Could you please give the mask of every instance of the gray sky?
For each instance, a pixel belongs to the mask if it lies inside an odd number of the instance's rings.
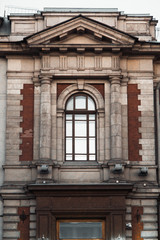
[[[44,7],[54,7],[81,8],[118,8],[119,11],[123,11],[127,14],[128,13],[134,13],[138,14],[143,13],[148,13],[158,20],[159,20],[158,28],[160,28],[160,0],[132,0],[134,1],[128,0],[96,0],[98,1],[92,0],[93,1],[87,0],[29,0],[25,1],[21,0],[0,0],[0,16],[4,16],[4,12],[5,6],[13,6],[27,8],[32,8],[40,10],[43,10]]]

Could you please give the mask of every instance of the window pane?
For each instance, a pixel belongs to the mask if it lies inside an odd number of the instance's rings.
[[[95,136],[95,121],[89,121],[89,136]]]
[[[86,136],[87,135],[86,126],[86,121],[75,121],[75,136]]]
[[[86,120],[87,119],[87,115],[83,114],[75,114],[75,120]]]
[[[95,157],[95,155],[89,155],[89,159],[90,161],[95,160],[96,160]]]
[[[60,231],[59,233],[60,239],[102,239],[102,222],[60,222]]]
[[[95,105],[93,100],[89,97],[88,98],[88,110],[95,110]]]
[[[72,121],[66,121],[66,136],[72,136]]]
[[[89,114],[89,120],[95,120],[95,114]]]
[[[72,138],[66,138],[66,153],[72,153]]]
[[[72,159],[72,155],[66,155],[66,160],[70,161],[69,160],[71,161]]]
[[[86,109],[86,96],[76,96],[75,99],[75,108],[78,109]]]
[[[73,110],[73,97],[72,97],[68,100],[66,108],[68,110]]]
[[[72,120],[72,114],[66,114],[66,120]]]
[[[95,153],[95,138],[90,138],[89,141],[89,153],[92,154],[90,153]]]
[[[78,153],[86,154],[87,152],[87,146],[86,142],[87,144],[86,138],[75,138],[75,151],[76,155]]]
[[[87,155],[75,155],[75,160],[76,160],[79,161],[77,160],[82,161],[86,161],[87,159]]]

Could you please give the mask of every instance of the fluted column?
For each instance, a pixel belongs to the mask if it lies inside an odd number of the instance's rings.
[[[44,76],[40,78],[41,86],[40,108],[40,160],[45,160],[50,159],[51,153],[51,78],[47,76]]]
[[[122,139],[121,120],[121,88],[120,83],[121,85],[121,80],[120,76],[112,76],[111,78],[110,76],[111,88],[111,128],[111,159],[115,159],[120,160],[122,157]]]

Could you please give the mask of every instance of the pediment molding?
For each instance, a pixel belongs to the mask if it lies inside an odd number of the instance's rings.
[[[71,19],[39,32],[25,38],[25,40],[30,47],[36,47],[41,46],[54,47],[59,45],[61,46],[66,44],[68,48],[71,45],[95,45],[99,46],[102,45],[119,46],[123,45],[124,46],[133,45],[137,39],[135,37],[104,24],[88,18],[81,15]]]

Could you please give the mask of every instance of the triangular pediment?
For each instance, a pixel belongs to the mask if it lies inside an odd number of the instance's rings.
[[[74,45],[72,44],[81,45],[98,45],[102,44],[122,45],[133,45],[137,39],[135,37],[104,24],[88,18],[81,15],[61,23],[54,26],[32,35],[26,38],[25,39],[30,46],[36,46],[40,45],[45,46],[45,45],[49,46],[60,45],[64,44],[65,45]]]

